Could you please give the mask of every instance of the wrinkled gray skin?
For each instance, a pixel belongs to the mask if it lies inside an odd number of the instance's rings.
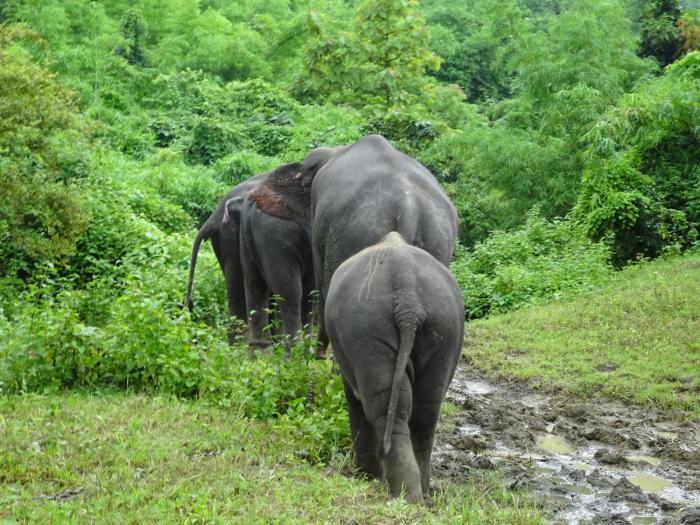
[[[255,190],[246,197],[240,209],[240,252],[248,314],[248,339],[250,345],[263,345],[268,338],[265,329],[269,322],[267,311],[271,295],[278,295],[280,300],[281,333],[293,339],[308,321],[311,308],[310,295],[314,287],[313,266],[311,255],[309,215],[309,193],[311,180],[302,177],[302,163],[292,163],[278,168],[262,182],[268,187],[267,199],[280,197],[284,204],[273,209],[266,209],[251,199],[257,194]],[[237,199],[228,203],[235,208],[239,205]]]
[[[227,221],[223,222],[227,206],[231,209],[230,201],[246,197],[248,193],[260,184],[271,172],[266,172],[255,176],[235,186],[222,198],[217,207],[205,222],[196,235],[192,248],[188,284],[183,306],[191,310],[193,306],[192,297],[193,281],[198,253],[201,243],[205,239],[211,239],[212,248],[225,278],[229,316],[245,321],[246,317],[246,302],[239,253],[239,218],[237,213],[230,213]],[[232,341],[233,333],[229,328],[229,341]]]
[[[317,288],[320,292],[318,309],[322,313],[331,278],[340,264],[359,251],[378,242],[389,232],[396,231],[410,244],[425,250],[447,267],[451,263],[457,234],[457,216],[455,208],[432,174],[418,162],[397,150],[381,135],[369,135],[350,146],[337,148],[326,158],[322,158],[313,166],[308,162],[311,174],[316,170],[311,192],[312,249]],[[323,316],[319,316],[319,340],[324,352],[327,345]]]
[[[425,251],[407,244],[399,234],[392,232],[379,243],[361,251],[341,264],[331,279],[325,307],[326,327],[343,379],[356,458],[360,469],[372,476],[387,480],[391,494],[397,496],[404,490],[409,502],[421,502],[428,494],[433,440],[442,401],[453,375],[462,347],[464,324],[464,307],[459,287],[445,266]]]

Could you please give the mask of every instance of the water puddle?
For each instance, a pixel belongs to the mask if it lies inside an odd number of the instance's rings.
[[[629,455],[625,457],[629,461],[635,463],[647,463],[653,466],[657,466],[661,464],[661,459],[656,457],[651,456],[639,455]]]
[[[648,492],[659,494],[668,488],[672,486],[672,482],[654,475],[641,471],[634,471],[628,478],[631,483]]]
[[[568,493],[572,494],[587,495],[593,494],[593,490],[587,487],[582,485],[568,484],[562,484],[560,487]]]
[[[458,426],[456,429],[457,432],[462,435],[466,435],[470,436],[478,434],[480,431],[480,427],[477,425],[463,424],[465,425]]]
[[[490,384],[486,382],[480,381],[469,381],[463,385],[461,390],[463,394],[472,395],[487,395],[495,391],[495,388]]]
[[[594,404],[583,400],[569,401],[550,397],[520,384],[493,381],[460,365],[447,396],[460,407],[457,412],[445,417],[437,435],[433,464],[435,476],[464,481],[478,469],[498,470],[503,474],[507,488],[525,490],[544,505],[550,522],[577,525],[631,523],[639,525],[673,523],[681,509],[700,506],[700,422],[681,422],[653,411],[597,400]]]
[[[637,517],[633,517],[631,521],[633,525],[654,525],[657,523],[657,519],[653,516],[635,516]]]
[[[565,439],[560,436],[552,434],[547,434],[537,438],[536,444],[539,449],[558,454],[567,454],[571,453],[573,449],[568,445]]]
[[[676,439],[678,435],[676,432],[662,431],[656,431],[657,435],[661,437],[672,441],[676,440]]]

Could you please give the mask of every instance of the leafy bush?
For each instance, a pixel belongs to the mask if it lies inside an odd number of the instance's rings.
[[[168,233],[189,231],[193,227],[194,223],[191,216],[187,214],[183,208],[179,206],[162,199],[153,192],[143,192],[138,189],[129,194],[129,205],[136,214],[154,224],[161,230]]]
[[[25,275],[44,260],[59,259],[74,252],[76,240],[85,228],[86,217],[70,179],[70,170],[64,156],[66,151],[57,135],[78,133],[80,125],[72,94],[45,67],[35,64],[18,43],[24,39],[38,40],[37,35],[17,27],[0,25],[0,175],[0,232],[3,236],[2,260],[0,260],[0,274],[19,272]]]
[[[283,163],[275,157],[268,157],[255,152],[247,151],[238,151],[219,160],[213,168],[215,174],[217,179],[231,187],[236,185],[254,175],[272,170]]]
[[[471,319],[483,317],[491,313],[506,311],[586,290],[605,282],[612,270],[608,262],[609,250],[604,244],[590,242],[572,221],[557,220],[550,222],[541,218],[535,210],[529,213],[525,225],[511,232],[495,232],[487,240],[476,244],[470,252],[460,248],[451,267],[453,273],[462,290],[467,317]]]
[[[362,128],[363,134],[375,133],[383,135],[400,149],[408,154],[414,155],[432,143],[438,136],[445,126],[439,126],[419,113],[426,113],[415,107],[414,111],[400,111],[396,110],[376,113]]]
[[[667,68],[663,76],[639,87],[636,93],[627,95],[588,134],[588,160],[576,206],[575,214],[593,238],[612,237],[617,261],[622,263],[639,255],[656,256],[667,246],[688,247],[696,240],[700,225],[700,115],[697,110],[697,100],[700,93],[700,52],[693,52]]]
[[[204,398],[240,411],[244,416],[258,418],[279,418],[280,422],[307,439],[312,459],[328,459],[335,450],[349,446],[349,434],[343,389],[339,376],[332,373],[330,361],[316,361],[306,350],[308,342],[293,346],[290,359],[283,357],[281,347],[276,348],[271,355],[251,359],[245,346],[231,348],[225,343],[223,333],[191,322],[187,315],[174,309],[166,297],[149,288],[141,289],[134,275],[123,294],[111,301],[109,318],[100,326],[90,325],[79,318],[80,305],[89,295],[80,291],[65,291],[51,301],[40,295],[23,294],[11,313],[0,310],[0,337],[5,341],[0,351],[0,393],[50,391],[73,387],[94,388],[114,387]]]
[[[286,160],[298,160],[303,159],[310,149],[319,146],[333,146],[352,143],[358,140],[362,135],[361,128],[365,119],[360,111],[344,106],[308,104],[298,107],[294,117],[295,124],[292,129]]]
[[[263,117],[279,123],[287,119],[297,106],[296,102],[282,89],[261,79],[257,78],[244,81],[234,81],[225,85],[224,90],[226,102],[239,117],[248,118],[256,118]]]
[[[238,142],[235,132],[226,125],[221,123],[215,119],[200,119],[193,125],[191,137],[184,152],[186,160],[190,163],[208,165],[229,153],[234,149]]]

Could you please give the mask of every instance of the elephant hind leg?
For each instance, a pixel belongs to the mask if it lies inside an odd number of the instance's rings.
[[[244,264],[245,297],[247,306],[248,330],[248,342],[252,345],[264,345],[267,340],[269,340],[269,335],[267,327],[269,323],[269,317],[268,313],[270,297],[270,292],[268,287],[257,268],[252,264]]]
[[[382,468],[379,456],[379,443],[375,431],[369,422],[366,417],[361,402],[355,397],[351,388],[347,382],[343,380],[344,387],[348,408],[352,439],[357,465],[362,472],[374,478],[381,479],[382,475]]]
[[[274,293],[280,296],[279,309],[281,320],[281,331],[283,335],[292,340],[295,339],[302,327],[301,317],[302,301],[302,287],[301,278],[296,274],[293,271],[284,282],[278,283],[273,288]]]
[[[414,451],[409,428],[408,420],[411,413],[413,404],[412,389],[408,376],[404,374],[400,387],[400,391],[391,438],[391,445],[389,451],[382,457],[382,464],[384,475],[392,495],[397,496],[404,492],[408,502],[415,503],[423,502],[423,492],[421,482],[421,472]],[[364,385],[359,388],[364,392],[369,390],[366,403],[367,418],[371,423],[376,436],[384,436],[387,420],[388,405],[391,389],[391,385],[385,385],[389,388],[371,390],[367,389],[363,390]],[[388,369],[394,362],[386,363]]]
[[[414,414],[409,424],[412,445],[420,472],[421,485],[423,492],[426,496],[429,494],[429,489],[431,473],[431,460],[434,436],[440,409],[440,404],[432,402],[425,404],[414,400]]]
[[[311,316],[314,305],[313,297],[314,283],[313,276],[310,277],[305,274],[302,284],[301,320],[302,326],[310,334],[310,330]]]
[[[424,493],[428,494],[431,472],[431,458],[435,432],[440,412],[441,404],[451,379],[459,353],[459,343],[455,343],[457,351],[452,354],[445,352],[440,354],[423,367],[419,374],[414,378],[413,399],[413,407],[409,424],[414,451],[421,471],[421,482]]]
[[[229,317],[229,324],[228,329],[230,343],[235,337],[236,320],[245,322],[247,318],[246,302],[243,276],[240,262],[237,257],[233,260],[226,261],[224,268],[224,275],[225,279],[227,296]]]

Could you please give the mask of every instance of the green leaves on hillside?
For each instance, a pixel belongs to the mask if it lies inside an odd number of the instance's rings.
[[[386,109],[403,104],[410,98],[421,95],[427,81],[425,74],[427,70],[439,68],[440,59],[429,50],[427,29],[424,20],[418,13],[416,0],[365,0],[357,5],[353,30],[330,35],[325,31],[319,15],[313,11],[309,14],[307,26],[313,37],[307,45],[304,71],[299,80],[297,90],[299,94],[307,98],[327,97],[355,105],[369,105]]]
[[[485,241],[477,244],[469,251],[459,250],[451,269],[462,290],[467,318],[473,319],[540,303],[564,296],[579,294],[607,281],[612,272],[609,262],[609,250],[604,244],[589,241],[572,221],[546,221],[534,210],[528,214],[525,225],[509,232],[495,232]]]
[[[37,40],[37,35],[18,27],[0,25],[0,177],[0,276],[11,269],[25,275],[32,265],[72,253],[77,238],[84,229],[86,220],[75,189],[71,185],[75,176],[74,163],[79,162],[80,151],[71,151],[70,146],[80,145],[78,131],[79,122],[72,94],[44,67],[33,63],[17,42],[23,39]],[[64,137],[77,138],[77,142],[69,146],[60,137],[61,132]]]
[[[514,43],[523,34],[531,30],[528,11],[519,7],[517,0],[463,2],[459,0],[430,0],[421,2],[426,18],[430,35],[430,47],[444,60],[439,70],[429,73],[443,82],[458,84],[464,91],[469,102],[482,102],[502,99],[510,94],[511,72],[506,65],[515,50]]]
[[[624,262],[638,254],[657,256],[665,246],[687,247],[696,240],[700,226],[700,105],[700,52],[694,52],[665,69],[664,75],[638,88],[636,92],[623,97],[619,105],[606,114],[586,136],[588,160],[575,212],[592,236],[598,238],[608,235],[614,240],[618,262]]]

